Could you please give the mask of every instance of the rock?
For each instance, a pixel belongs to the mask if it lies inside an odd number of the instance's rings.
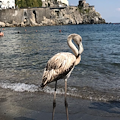
[[[0,27],[5,27],[5,23],[4,22],[0,22]]]
[[[83,20],[78,11],[77,10],[74,14],[75,23],[77,24],[81,24]]]
[[[38,24],[34,21],[36,20],[34,20],[30,18],[30,26],[38,26]]]
[[[24,22],[21,22],[20,25],[21,27],[25,27],[25,26]]]
[[[18,26],[18,23],[13,20],[12,24],[14,25],[12,26]]]
[[[54,25],[55,25],[55,22],[53,20],[49,19],[47,19],[44,15],[43,20],[41,25],[51,25],[49,26]]]
[[[5,27],[13,27],[13,24],[5,23]]]

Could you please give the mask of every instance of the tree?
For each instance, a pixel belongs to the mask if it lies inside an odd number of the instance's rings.
[[[15,0],[16,7],[18,5],[19,8],[25,8],[32,7],[30,8],[35,7],[41,7],[42,5],[42,1],[40,0]]]

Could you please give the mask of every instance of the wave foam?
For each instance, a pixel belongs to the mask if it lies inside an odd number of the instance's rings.
[[[33,84],[29,85],[30,84],[20,83],[0,83],[0,87],[6,89],[10,89],[14,91],[21,92],[27,91],[28,92],[34,92],[38,91],[38,86],[37,86]]]
[[[86,99],[100,101],[105,101],[116,100],[120,100],[120,96],[103,92],[102,91],[98,91],[88,87],[84,88],[86,87],[82,88],[68,87],[67,95],[69,96],[83,98],[81,99]],[[43,89],[39,88],[39,86],[33,84],[17,83],[10,83],[10,81],[4,81],[6,82],[2,82],[0,83],[0,87],[4,89],[8,89],[19,92],[42,92],[50,94],[53,94],[54,92],[54,88],[52,88],[48,86],[47,86]],[[64,93],[64,88],[57,88],[57,89],[56,93],[62,95],[64,95],[65,91]]]
[[[32,84],[18,83],[11,83],[8,81],[0,83],[0,87],[4,89],[8,89],[18,92],[40,92],[38,91],[47,93],[52,94],[54,93],[54,89],[56,88],[52,88],[48,86],[47,86],[43,89],[39,88],[39,86]],[[73,95],[76,90],[76,88],[72,88],[68,87],[68,91],[70,92],[66,93],[69,95],[73,93]],[[62,88],[57,88],[57,89],[56,93],[58,94],[62,94],[60,95],[64,94],[64,89]]]

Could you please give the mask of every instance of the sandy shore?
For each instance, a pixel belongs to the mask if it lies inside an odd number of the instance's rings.
[[[16,92],[8,90],[2,89],[0,87],[0,120],[51,120],[52,112],[52,104],[53,96],[52,94],[38,93],[40,92],[33,93],[23,92],[25,93]],[[110,101],[112,102],[99,102],[95,101],[83,100],[79,98],[68,97],[69,111],[69,119],[72,120],[119,120],[120,118],[120,102]],[[57,103],[55,115],[54,120],[66,120],[66,117],[64,105],[64,96],[60,95],[57,95]]]

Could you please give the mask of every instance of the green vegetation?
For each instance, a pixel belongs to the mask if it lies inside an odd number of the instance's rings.
[[[89,14],[90,10],[90,8],[86,8],[86,9],[80,6],[78,6],[79,12],[85,14]]]
[[[30,8],[35,7],[41,7],[42,5],[42,1],[40,0],[15,0],[16,7],[17,6],[20,8],[25,8],[32,7]]]

